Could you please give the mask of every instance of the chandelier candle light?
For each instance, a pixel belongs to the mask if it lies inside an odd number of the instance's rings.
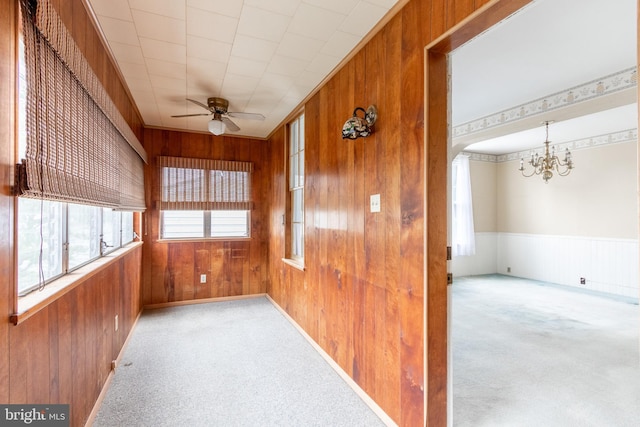
[[[534,168],[530,173],[525,173],[524,162],[524,158],[520,158],[520,165],[519,169],[524,177],[530,177],[534,175],[541,175],[546,184],[553,176],[553,171],[557,172],[559,176],[567,176],[573,168],[573,164],[571,154],[568,148],[566,148],[564,160],[560,160],[555,153],[555,147],[549,148],[549,124],[554,121],[546,121],[542,123],[546,126],[546,139],[544,143],[545,147],[543,156],[539,156],[537,152],[531,152],[531,158],[527,163]]]

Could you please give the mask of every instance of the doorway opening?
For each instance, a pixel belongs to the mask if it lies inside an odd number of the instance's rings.
[[[443,82],[446,81],[447,74],[451,72],[449,65],[450,54],[463,45],[502,21],[514,14],[519,15],[522,11],[530,9],[537,3],[546,3],[542,0],[536,0],[530,3],[529,1],[521,1],[516,4],[505,4],[508,2],[500,1],[491,2],[467,20],[459,25],[443,37],[426,48],[426,60],[427,104],[428,107],[426,112],[427,124],[427,133],[426,137],[429,148],[430,157],[432,156],[433,146],[442,143],[442,141],[447,141],[447,148],[449,157],[448,168],[450,168],[451,160],[457,152],[461,151],[461,147],[456,147],[451,144],[453,137],[447,132],[447,123],[452,123],[452,131],[456,130],[456,121],[452,119],[452,115],[451,106],[444,103],[443,99],[449,99],[450,94],[447,92],[451,89],[443,86]],[[627,90],[627,96],[633,96],[633,101],[636,106],[632,113],[634,124],[635,134],[630,134],[625,141],[620,141],[620,147],[626,143],[628,147],[634,148],[627,153],[627,157],[637,158],[636,152],[637,140],[637,123],[638,121],[636,96],[636,89]],[[512,178],[513,182],[518,179],[528,182],[526,185],[533,185],[536,178],[523,178],[517,175],[517,171],[519,156],[513,154],[523,150],[513,150],[509,153],[512,158],[507,160],[503,159],[500,167],[494,165],[496,169],[501,168],[500,173],[507,173],[501,170],[514,169],[517,170]],[[637,264],[637,225],[630,239],[619,230],[613,232],[613,238],[636,246],[636,250],[635,255],[632,261]],[[628,99],[620,101],[620,97],[616,100],[609,99],[609,108],[616,107],[622,107],[615,112],[614,116],[618,118],[622,116],[629,117],[629,111],[621,111],[629,104]],[[497,273],[505,274],[510,273],[514,276],[518,276],[519,271],[507,271],[512,269],[516,270],[519,268],[512,265],[502,264],[496,260],[495,262]],[[449,386],[448,403],[448,420],[451,425],[453,413],[452,406],[452,400],[453,396],[451,388],[452,380],[451,369],[448,369],[449,375],[448,382]],[[610,286],[607,289],[607,284],[600,283],[591,276],[591,280],[594,290],[608,292],[617,290]],[[561,177],[554,177],[554,181],[545,186],[542,191],[547,191],[547,197],[549,192],[548,189],[553,184],[564,187],[563,190],[567,191],[566,184]],[[451,286],[448,289],[448,305],[447,309],[448,325],[451,325],[451,316],[452,312],[451,301],[452,301]],[[591,160],[580,151],[580,156],[583,170],[588,170],[593,173],[591,167],[587,166]],[[631,280],[635,284],[635,288],[631,287],[625,290],[631,292],[632,298],[634,291],[636,302],[638,297],[637,284],[637,271],[636,278]],[[637,160],[633,172],[633,177],[631,185],[637,185]],[[602,240],[606,235],[606,230],[595,231],[595,237]],[[633,60],[633,70],[628,70],[633,79],[638,80],[635,76],[635,68],[637,64],[637,59]],[[536,204],[529,209],[532,215],[540,214],[540,208],[536,209]],[[601,160],[605,160],[603,152],[604,147],[599,147],[597,155]],[[452,351],[449,347],[448,359],[448,366],[452,368]],[[635,208],[631,214],[634,218],[631,219],[637,223],[638,212]],[[635,195],[631,201],[628,200],[624,203],[630,203],[635,206],[637,202],[637,195]],[[570,117],[561,115],[557,120],[558,122],[567,121]],[[614,130],[607,133],[609,139],[616,138]],[[634,1],[634,12],[629,14],[634,20],[637,15]],[[545,119],[538,116],[530,118],[529,121],[533,120],[540,121]],[[581,107],[587,109],[596,108],[592,105],[583,104]],[[620,180],[629,181],[628,174],[618,178]],[[585,184],[589,191],[593,191],[593,184]],[[427,167],[430,168],[434,166],[429,158],[427,161]],[[627,218],[626,222],[621,220],[613,221],[619,224],[628,223],[629,219]],[[472,139],[468,138],[463,145],[471,145]],[[435,193],[429,188],[428,194],[430,199]],[[634,28],[634,36],[631,37],[635,43],[637,30]],[[541,94],[541,96],[552,94],[559,91],[549,91],[551,92]],[[450,331],[448,335],[449,341],[449,346],[451,345],[451,335]],[[544,134],[542,137],[537,139],[540,144],[544,139]],[[580,141],[587,138],[578,138],[571,141]],[[622,291],[621,296],[626,291],[618,287],[618,291]],[[448,226],[450,226],[450,220],[451,216],[449,213],[448,218]],[[625,38],[619,42],[621,43],[629,42]],[[562,236],[562,233],[554,232],[554,235]],[[474,72],[480,73],[482,71],[474,68]],[[628,169],[628,166],[624,166],[617,169]],[[495,157],[506,154],[494,154]],[[537,179],[542,185],[542,180],[538,177]],[[525,103],[520,101],[516,106]],[[553,214],[559,213],[552,209]],[[518,233],[521,234],[536,234],[534,233]],[[588,276],[585,281],[589,284]],[[571,235],[571,231],[564,234]],[[429,261],[429,270],[432,264]],[[582,279],[582,277],[577,277],[576,280]],[[629,141],[635,138],[635,142]],[[595,135],[600,137],[604,134]],[[508,261],[509,264],[515,261]],[[483,137],[487,138],[487,133]],[[427,203],[432,203],[429,199]],[[624,69],[619,70],[623,73]],[[530,122],[529,127],[533,126]],[[565,28],[567,32],[571,31]],[[527,221],[522,219],[523,223]],[[601,82],[597,81],[596,85]],[[495,190],[502,191],[505,189]],[[522,83],[526,84],[526,80]],[[514,132],[513,128],[510,132]],[[447,169],[447,173],[451,172]],[[450,176],[448,181],[450,184]],[[590,83],[586,81],[583,83]],[[551,136],[557,138],[558,136]],[[510,194],[517,194],[517,192]]]

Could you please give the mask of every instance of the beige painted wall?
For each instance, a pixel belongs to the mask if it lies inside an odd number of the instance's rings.
[[[472,192],[474,217],[474,226],[476,233],[485,232],[497,232],[497,163],[470,160],[470,168]]]
[[[497,190],[496,195],[497,207],[496,212],[497,228],[498,232],[638,239],[637,157],[636,152],[636,142],[606,145],[596,148],[573,151],[575,168],[568,177],[553,177],[547,185],[540,177],[523,178],[518,169],[518,161],[500,163],[496,165]],[[486,224],[490,221],[481,216],[489,215],[490,209],[484,206],[478,209],[478,224]],[[474,161],[474,169],[488,176],[479,179],[483,183],[492,179],[489,167],[477,167]],[[476,195],[474,186],[474,200]]]

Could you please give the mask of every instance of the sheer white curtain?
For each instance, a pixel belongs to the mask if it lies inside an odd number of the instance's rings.
[[[471,182],[469,164],[469,156],[460,153],[453,161],[452,166],[452,256],[466,256],[475,254],[475,244],[472,201]]]

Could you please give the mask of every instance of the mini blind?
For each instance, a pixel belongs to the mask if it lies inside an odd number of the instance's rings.
[[[146,159],[146,153],[89,65],[48,0],[20,0],[21,7],[25,49],[26,101],[26,157],[19,166],[19,188],[21,196],[88,204],[124,210],[145,210],[143,164]]]
[[[251,174],[253,170],[253,163],[247,162],[160,156],[158,162],[160,188],[159,201],[159,210],[248,210],[252,209],[251,192]]]

